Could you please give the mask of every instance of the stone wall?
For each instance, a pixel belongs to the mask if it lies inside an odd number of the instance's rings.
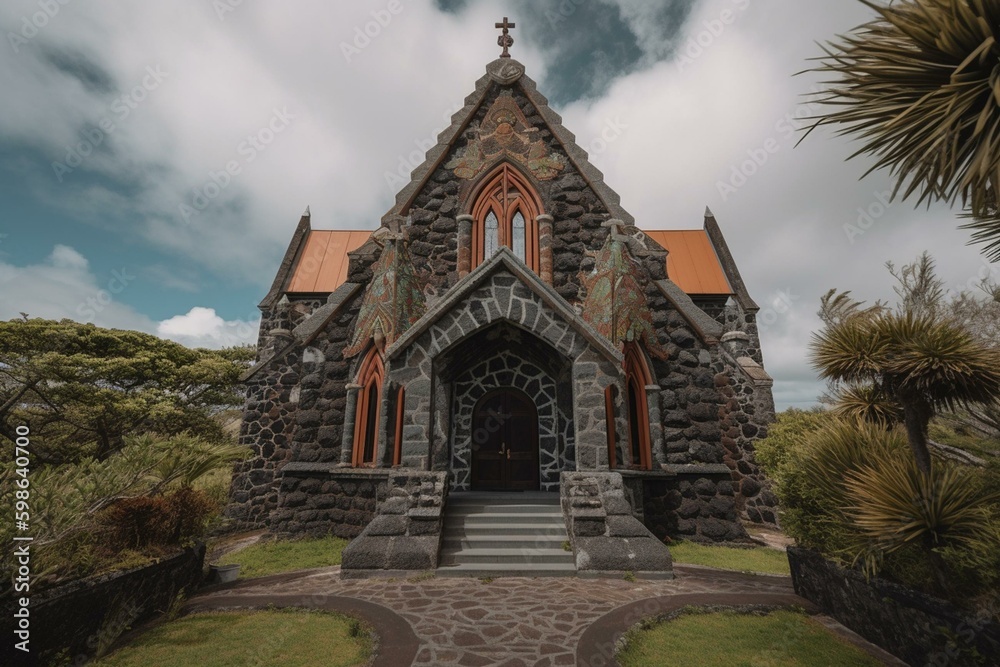
[[[738,509],[743,517],[753,522],[777,525],[777,498],[773,491],[771,481],[756,461],[755,442],[767,436],[768,430],[775,418],[774,406],[771,391],[772,382],[760,366],[746,355],[747,336],[740,332],[730,332],[723,336],[722,348],[718,355],[716,382],[724,400],[720,413],[723,445],[726,451],[725,462],[732,471],[738,493]]]
[[[911,665],[957,665],[995,664],[1000,652],[1000,625],[994,617],[970,618],[949,603],[880,579],[868,582],[860,572],[843,569],[825,559],[817,552],[789,546],[788,553],[795,593],[808,599],[849,628]]]
[[[374,517],[379,502],[387,497],[389,469],[339,468],[332,464],[291,462],[281,470],[279,502],[269,521],[270,533],[321,536],[328,534],[348,539],[358,536]]]
[[[301,372],[302,377],[299,409],[296,415],[293,443],[293,460],[304,462],[337,462],[341,460],[345,414],[347,407],[347,384],[351,381],[357,359],[344,359],[343,354],[353,332],[353,324],[360,306],[361,296],[360,290],[357,295],[342,305],[325,326],[311,345],[303,351]]]
[[[668,548],[633,516],[633,509],[626,496],[621,474],[613,472],[566,472],[561,477],[561,504],[575,558],[578,573],[589,573],[630,571],[639,574],[671,576],[672,564]]]
[[[140,568],[77,581],[31,596],[30,615],[30,655],[14,649],[12,635],[8,634],[0,651],[0,663],[8,665],[47,664],[61,664],[56,659],[61,653],[65,664],[85,664],[99,650],[105,650],[125,631],[167,611],[179,593],[191,594],[201,582],[205,552],[203,544],[173,556]],[[4,601],[0,609],[5,619],[13,619],[12,601]]]
[[[730,472],[725,465],[707,465],[667,466],[673,476],[659,479],[653,477],[642,480],[643,498],[643,511],[645,523],[652,533],[661,540],[681,538],[699,542],[737,541],[747,539],[747,535],[739,519],[736,502],[736,493]]]
[[[293,458],[291,445],[300,393],[298,368],[299,356],[295,351],[273,362],[247,381],[246,400],[238,443],[251,450],[251,457],[235,464],[229,497],[231,501],[224,514],[233,520],[237,529],[249,529],[263,526],[271,512],[277,507],[278,491],[278,474],[282,466]]]
[[[713,359],[710,349],[693,331],[686,319],[670,305],[663,295],[657,292],[650,297],[650,306],[661,343],[668,352],[668,360],[652,359],[653,378],[659,386],[659,410],[662,426],[662,443],[660,456],[654,450],[654,458],[668,464],[721,463],[724,457],[719,419],[720,394],[716,386],[712,367]],[[654,438],[653,447],[659,446]]]
[[[365,571],[384,570],[426,570],[437,568],[443,522],[443,513],[448,493],[448,472],[401,471],[397,470],[388,477],[387,494],[383,502],[379,504],[377,513],[359,536],[346,547],[343,554],[342,567],[345,576]]]

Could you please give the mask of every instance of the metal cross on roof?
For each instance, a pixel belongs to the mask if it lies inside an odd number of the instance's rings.
[[[495,24],[495,28],[502,29],[502,34],[498,37],[497,44],[503,48],[500,58],[509,58],[510,56],[508,49],[514,44],[514,39],[509,34],[509,29],[515,28],[516,24],[508,21],[508,17],[504,17],[503,22],[499,22]]]

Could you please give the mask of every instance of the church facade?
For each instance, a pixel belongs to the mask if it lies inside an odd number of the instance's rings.
[[[611,514],[628,515],[645,537],[722,541],[745,537],[741,520],[775,523],[774,497],[753,458],[753,445],[774,418],[771,382],[763,367],[756,323],[757,306],[748,293],[717,222],[708,210],[700,229],[642,231],[517,61],[505,56],[493,62],[374,232],[313,229],[309,211],[301,218],[270,290],[262,302],[258,361],[246,375],[247,398],[240,439],[254,454],[236,467],[227,515],[242,527],[265,527],[275,533],[424,539],[432,550],[451,493],[559,492],[571,534],[613,534]],[[663,221],[640,221],[646,229]]]

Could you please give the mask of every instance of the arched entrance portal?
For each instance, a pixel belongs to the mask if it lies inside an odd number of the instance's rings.
[[[488,393],[477,403],[473,415],[473,423],[471,453],[471,488],[477,490],[537,490],[539,486],[538,418],[534,404],[526,394],[516,389],[501,389]]]

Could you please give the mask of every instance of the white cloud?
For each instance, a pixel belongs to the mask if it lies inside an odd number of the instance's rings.
[[[260,321],[246,322],[241,320],[227,321],[220,317],[213,308],[194,307],[187,314],[175,316],[159,323],[156,332],[159,336],[179,342],[190,347],[198,347],[219,348],[256,342],[256,334]]]
[[[99,277],[90,272],[88,260],[74,248],[57,244],[50,255],[38,264],[21,266],[0,261],[0,320],[15,319],[24,311],[29,317],[60,320],[66,318],[110,328],[136,330],[157,335],[191,347],[218,348],[255,342],[259,320],[223,320],[212,308],[194,307],[186,314],[155,322],[119,299],[137,277],[127,270],[115,271],[104,277]]]

